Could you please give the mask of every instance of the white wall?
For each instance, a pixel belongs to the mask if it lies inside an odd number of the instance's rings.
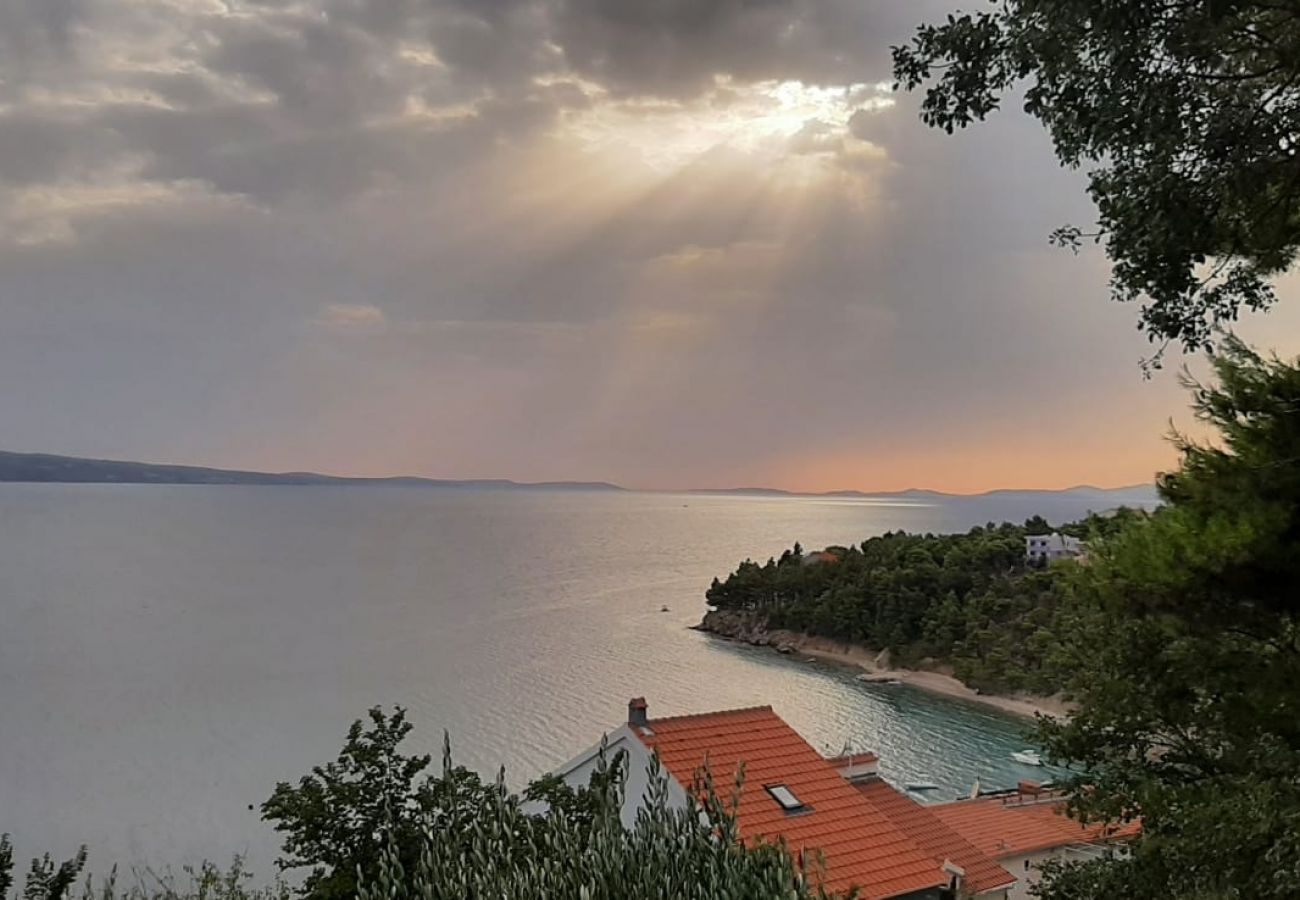
[[[626,724],[608,734],[606,756],[611,761],[620,750],[627,753],[628,761],[624,803],[621,815],[624,826],[630,828],[634,825],[637,810],[646,802],[649,786],[648,768],[651,758],[650,751]],[[596,744],[553,771],[573,788],[586,786],[597,767],[600,745]],[[684,808],[686,804],[686,790],[664,771],[663,776],[668,782],[669,808]]]
[[[1029,888],[1039,880],[1038,866],[1053,855],[1050,851],[1008,856],[998,858],[999,863],[1019,880],[1008,890],[1008,900],[1026,900],[1030,897]],[[1026,861],[1030,865],[1026,870]]]

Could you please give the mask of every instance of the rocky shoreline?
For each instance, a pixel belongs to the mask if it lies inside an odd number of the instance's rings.
[[[868,674],[867,681],[905,683],[933,692],[974,701],[1018,715],[1030,717],[1040,714],[1058,718],[1068,716],[1071,706],[1060,696],[1047,697],[1027,694],[999,695],[982,693],[955,678],[949,669],[940,665],[925,669],[897,669],[892,667],[888,651],[878,651],[858,645],[781,629],[768,629],[762,617],[726,610],[710,610],[695,629],[721,638],[773,649],[782,654],[799,653],[858,667]]]

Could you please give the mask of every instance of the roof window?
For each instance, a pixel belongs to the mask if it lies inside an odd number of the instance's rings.
[[[787,812],[797,812],[807,809],[806,805],[799,800],[785,784],[770,784],[764,786],[769,795]]]

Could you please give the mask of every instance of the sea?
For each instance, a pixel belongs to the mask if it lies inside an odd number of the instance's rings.
[[[809,549],[854,543],[889,530],[944,532],[1040,514],[1058,523],[1085,515],[1088,501],[1053,497],[878,499],[586,491],[355,486],[237,486],[0,484],[0,832],[10,832],[19,859],[39,853],[67,854],[86,843],[95,872],[111,866],[169,868],[242,854],[257,873],[270,874],[278,840],[255,810],[280,781],[293,781],[336,756],[351,722],[374,706],[403,707],[414,726],[409,750],[439,754],[445,732],[458,762],[518,787],[583,750],[625,719],[628,698],[646,696],[651,717],[768,704],[821,751],[874,750],[889,781],[937,785],[921,799],[947,799],[1045,774],[1010,759],[1025,743],[1026,722],[995,709],[902,686],[865,684],[848,668],[723,641],[691,629],[705,612],[704,590],[746,558],[762,561],[797,542]]]

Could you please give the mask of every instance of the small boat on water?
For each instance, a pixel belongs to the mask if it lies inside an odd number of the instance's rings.
[[[924,792],[938,789],[938,785],[928,781],[907,782],[905,785],[906,790],[910,792]]]
[[[902,683],[899,679],[888,676],[873,675],[864,673],[856,676],[857,680],[870,684],[891,685],[898,685]]]
[[[1015,751],[1011,753],[1011,757],[1018,762],[1026,765],[1035,766],[1042,766],[1043,762],[1037,751],[1030,750]]]

